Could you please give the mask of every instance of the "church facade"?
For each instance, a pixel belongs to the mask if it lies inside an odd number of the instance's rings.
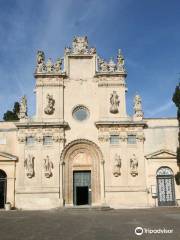
[[[59,207],[86,206],[109,206],[113,208],[151,207],[160,206],[174,206],[180,204],[180,188],[176,183],[174,177],[178,170],[176,159],[176,150],[178,143],[178,121],[174,118],[152,119],[144,117],[140,95],[135,95],[132,105],[134,112],[133,116],[129,116],[126,111],[126,74],[124,59],[119,49],[116,62],[111,58],[108,62],[99,57],[95,48],[89,48],[87,37],[74,37],[71,47],[65,47],[64,58],[59,58],[54,64],[50,58],[46,62],[44,52],[38,50],[37,57],[37,64],[34,75],[36,82],[35,88],[36,100],[36,115],[31,118],[27,116],[27,100],[25,96],[21,99],[20,105],[19,122],[0,122],[0,207],[3,208],[6,202],[10,202],[12,207],[20,209],[47,209]]]

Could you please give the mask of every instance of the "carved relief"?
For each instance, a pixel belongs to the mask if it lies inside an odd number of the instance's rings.
[[[120,101],[119,100],[119,96],[118,96],[116,91],[113,91],[112,95],[111,93],[110,102],[111,106],[110,107],[110,112],[114,114],[118,113],[119,112],[118,109]]]
[[[91,47],[90,49],[88,46],[88,40],[86,36],[84,37],[74,37],[72,44],[72,48],[68,47],[65,48],[65,53],[66,55],[71,54],[94,54],[96,53],[96,49]]]
[[[121,174],[120,170],[121,166],[121,159],[119,155],[117,153],[114,158],[114,165],[113,174],[115,177],[119,177]]]
[[[32,178],[34,175],[34,156],[30,154],[28,156],[24,161],[24,165],[26,174],[28,178]]]
[[[44,160],[44,166],[43,164],[44,170],[44,174],[46,178],[48,178],[52,176],[53,163],[49,160],[49,157],[48,154]]]
[[[120,134],[120,139],[122,142],[126,142],[128,137],[126,133],[122,134],[124,133]]]
[[[109,140],[109,135],[99,135],[98,140],[101,142],[108,142]]]
[[[27,100],[26,96],[23,96],[20,103],[19,118],[22,119],[26,119],[27,117]]]
[[[48,101],[46,108],[44,110],[45,114],[52,115],[54,113],[55,107],[54,109],[55,101],[53,98],[53,95],[47,94],[46,99],[47,97],[47,103]]]
[[[138,175],[138,161],[134,153],[132,157],[130,160],[130,172],[132,176],[134,176]]]
[[[136,94],[134,98],[134,117],[142,119],[143,117],[142,104],[141,97],[140,96]]]

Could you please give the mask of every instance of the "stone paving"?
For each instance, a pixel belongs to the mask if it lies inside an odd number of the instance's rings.
[[[122,240],[145,239],[152,239],[156,240],[161,239],[176,240],[180,240],[180,208],[156,208],[152,209],[146,209],[112,210],[106,211],[82,209],[55,209],[47,211],[0,211],[0,240],[95,240]],[[135,235],[135,227],[142,227],[144,232],[142,235]],[[157,232],[167,231],[170,233],[154,233],[153,230]],[[141,228],[136,232],[141,234]]]

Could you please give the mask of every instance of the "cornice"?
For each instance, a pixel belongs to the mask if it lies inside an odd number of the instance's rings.
[[[67,122],[19,122],[15,124],[17,125],[16,126],[19,128],[29,128],[33,127],[31,128],[38,127],[44,127],[59,128],[65,128],[69,126]]]
[[[146,121],[99,121],[95,122],[95,124],[97,128],[105,126],[110,126],[108,127],[115,126],[123,126],[123,127],[125,126],[130,127],[128,126],[135,127],[140,127],[138,126],[145,128],[147,128],[148,127]]]

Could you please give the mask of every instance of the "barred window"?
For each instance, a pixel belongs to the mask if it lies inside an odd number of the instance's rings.
[[[119,135],[111,135],[110,138],[110,144],[119,144]]]
[[[32,136],[30,136],[26,138],[26,144],[29,145],[33,145],[35,142],[35,138]]]
[[[53,142],[52,136],[44,136],[43,140],[43,144],[46,145],[51,145]]]
[[[127,140],[128,144],[136,144],[136,135],[128,135],[128,139]]]

